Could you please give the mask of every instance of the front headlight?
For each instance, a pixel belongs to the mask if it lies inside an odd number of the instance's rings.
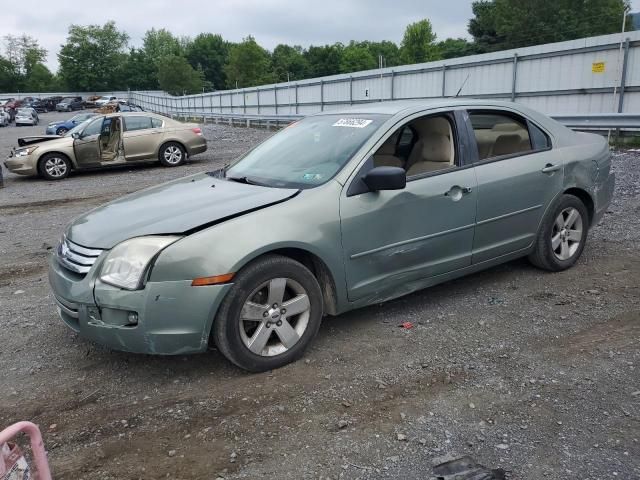
[[[111,250],[102,266],[100,280],[108,284],[128,290],[135,290],[142,287],[146,276],[153,261],[164,248],[181,238],[177,236],[146,236],[127,240],[119,244]]]
[[[20,157],[27,156],[33,153],[38,147],[37,146],[34,146],[25,148],[15,150],[15,157]]]

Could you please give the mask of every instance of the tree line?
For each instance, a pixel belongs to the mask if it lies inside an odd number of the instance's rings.
[[[407,26],[400,46],[391,41],[359,41],[304,47],[279,44],[271,51],[263,48],[251,34],[238,43],[226,41],[220,34],[201,33],[193,38],[176,36],[166,29],[151,29],[145,33],[141,47],[130,47],[128,34],[118,29],[114,21],[99,25],[70,25],[67,38],[58,53],[59,71],[53,74],[44,64],[48,54],[33,37],[25,35],[4,37],[5,54],[0,57],[0,91],[75,91],[144,90],[162,89],[176,95],[231,88],[252,86],[393,66],[418,63],[617,32],[621,28],[622,16],[629,11],[629,0],[529,0],[479,0],[472,3],[473,16],[468,23],[468,31],[473,39],[449,38],[438,41],[429,20],[425,19]]]

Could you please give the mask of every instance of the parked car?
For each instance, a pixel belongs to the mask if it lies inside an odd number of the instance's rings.
[[[9,125],[11,120],[11,118],[8,112],[5,112],[0,106],[0,126],[5,127]]]
[[[30,107],[21,107],[17,109],[15,119],[15,125],[18,126],[26,125],[35,126],[39,124],[39,118],[36,110]]]
[[[51,97],[46,97],[44,100],[46,101],[47,109],[50,111],[56,111],[56,105],[62,101],[64,97],[58,96],[53,96]]]
[[[64,98],[61,102],[56,105],[56,111],[71,111],[80,110],[83,108],[83,104],[82,97],[68,97]]]
[[[113,96],[101,96],[94,102],[96,107],[101,107],[107,104],[116,100],[117,100],[117,97]]]
[[[103,105],[99,108],[95,109],[94,112],[103,114],[119,112],[140,112],[144,111],[140,106],[130,103],[125,100],[119,100],[117,101],[113,101]]]
[[[84,108],[95,108],[95,101],[101,98],[101,96],[94,95],[87,97],[84,101]]]
[[[547,117],[518,103],[446,99],[439,101],[383,102],[311,115],[280,131],[227,167],[182,178],[123,197],[77,218],[67,227],[49,263],[49,279],[62,321],[82,336],[115,349],[141,353],[182,354],[205,351],[212,343],[234,364],[251,371],[271,370],[299,358],[317,333],[323,314],[336,315],[358,307],[376,304],[526,255],[537,266],[555,272],[572,267],[583,252],[589,228],[601,220],[612,198],[614,183],[608,144],[600,135],[573,132]]]
[[[35,112],[42,113],[47,113],[49,110],[48,103],[46,100],[42,99],[36,99],[30,102],[29,102],[28,106],[37,111]]]
[[[76,126],[61,137],[55,135],[33,136],[18,139],[19,148],[12,152],[4,165],[14,173],[25,175],[39,175],[49,180],[59,180],[65,178],[71,170],[154,161],[158,161],[164,166],[173,167],[183,164],[188,156],[206,151],[207,145],[200,128],[195,124],[182,123],[156,114],[124,113],[120,114],[97,115]]]
[[[61,136],[65,134],[76,126],[97,115],[96,113],[91,112],[87,112],[74,115],[74,116],[69,119],[64,121],[60,121],[52,122],[48,124],[45,132],[46,135],[56,135]]]
[[[0,101],[2,105],[2,109],[9,114],[10,118],[10,122],[14,121],[16,110],[19,104],[20,103],[13,98],[7,98],[0,100]]]

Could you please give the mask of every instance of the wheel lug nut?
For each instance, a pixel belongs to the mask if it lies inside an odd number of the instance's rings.
[[[270,322],[267,322],[266,325],[267,328],[270,328],[271,324]]]
[[[275,324],[279,327],[282,325],[282,321],[279,321]]]
[[[268,317],[269,315],[268,311],[264,311],[266,312],[263,312],[263,317]]]
[[[286,309],[282,308],[284,309],[281,309],[281,314],[285,314],[286,313]]]
[[[276,303],[274,303],[273,306],[274,309],[278,308],[278,304]]]

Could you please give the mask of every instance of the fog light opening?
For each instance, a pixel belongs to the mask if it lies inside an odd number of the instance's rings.
[[[131,326],[136,326],[138,323],[138,314],[135,312],[129,312],[127,316],[128,324],[126,325]]]

